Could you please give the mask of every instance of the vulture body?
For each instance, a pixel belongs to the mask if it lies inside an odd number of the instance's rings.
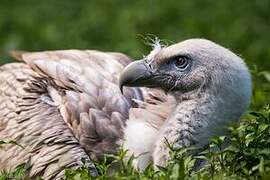
[[[0,140],[14,140],[24,148],[13,144],[8,144],[0,148],[0,169],[11,170],[24,162],[30,177],[41,176],[46,179],[53,179],[62,178],[65,167],[75,168],[87,164],[92,175],[98,175],[92,161],[100,161],[104,155],[115,153],[121,145],[129,151],[129,155],[133,154],[138,157],[133,163],[136,168],[143,169],[151,162],[157,166],[165,166],[169,158],[169,151],[165,139],[176,148],[193,145],[202,147],[208,144],[211,137],[226,134],[226,126],[233,120],[237,121],[249,105],[251,93],[251,81],[248,69],[242,60],[230,51],[210,41],[202,39],[192,39],[167,47],[162,47],[157,44],[153,51],[142,60],[133,62],[125,55],[118,53],[109,53],[87,50],[83,51],[78,50],[49,51],[32,53],[26,52],[14,52],[13,57],[24,62],[7,64],[0,67]]]

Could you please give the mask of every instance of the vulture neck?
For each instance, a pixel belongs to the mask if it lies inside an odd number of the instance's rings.
[[[222,122],[225,117],[221,118],[223,114],[219,109],[222,108],[220,104],[218,98],[207,92],[200,93],[195,93],[188,96],[178,95],[180,94],[174,93],[173,96],[175,97],[177,104],[174,109],[170,115],[161,127],[158,134],[158,137],[155,142],[152,154],[153,161],[155,165],[162,166],[166,166],[165,162],[169,159],[169,148],[166,147],[166,141],[170,143],[174,148],[179,148],[194,145],[202,147],[208,144],[210,138],[214,135],[224,134],[224,126],[220,126],[218,122]]]
[[[196,134],[198,134],[201,128],[207,126],[209,122],[215,122],[219,118],[216,113],[220,107],[217,103],[212,100],[217,99],[209,95],[209,93],[201,93],[199,94],[193,94],[187,97],[185,96],[175,96],[176,101],[176,105],[167,119],[162,126],[159,131],[160,136],[167,139],[170,143],[176,143],[175,146],[189,146],[195,143],[196,139],[192,138]],[[203,138],[199,138],[205,141]],[[199,143],[203,143],[201,140]]]

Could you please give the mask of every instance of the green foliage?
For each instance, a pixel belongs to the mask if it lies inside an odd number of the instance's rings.
[[[232,129],[232,142],[235,148],[231,150],[233,154],[233,159],[230,163],[235,162],[234,168],[236,172],[240,173],[244,176],[254,176],[259,175],[263,176],[266,172],[270,173],[270,138],[269,140],[270,134],[270,105],[258,112],[251,112],[250,115],[251,116],[241,123],[240,127]],[[241,166],[238,165],[241,164]]]
[[[253,66],[251,69],[251,71],[253,79],[252,84],[253,82],[253,95],[251,108],[254,110],[259,110],[262,106],[270,103],[270,86],[269,71],[260,71],[257,66]]]
[[[21,165],[17,167],[15,171],[11,172],[4,171],[0,172],[0,180],[20,180],[25,178],[25,174],[24,165]]]

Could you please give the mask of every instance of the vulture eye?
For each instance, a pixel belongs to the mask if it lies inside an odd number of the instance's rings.
[[[179,69],[184,70],[189,64],[188,59],[185,57],[177,57],[175,61],[175,66]]]

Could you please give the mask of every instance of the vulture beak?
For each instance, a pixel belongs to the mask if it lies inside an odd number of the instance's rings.
[[[130,63],[125,69],[124,69],[120,76],[119,82],[119,86],[122,93],[123,93],[123,86],[138,87],[138,86],[153,87],[153,81],[154,74],[152,70],[146,62],[145,60],[141,60]]]

